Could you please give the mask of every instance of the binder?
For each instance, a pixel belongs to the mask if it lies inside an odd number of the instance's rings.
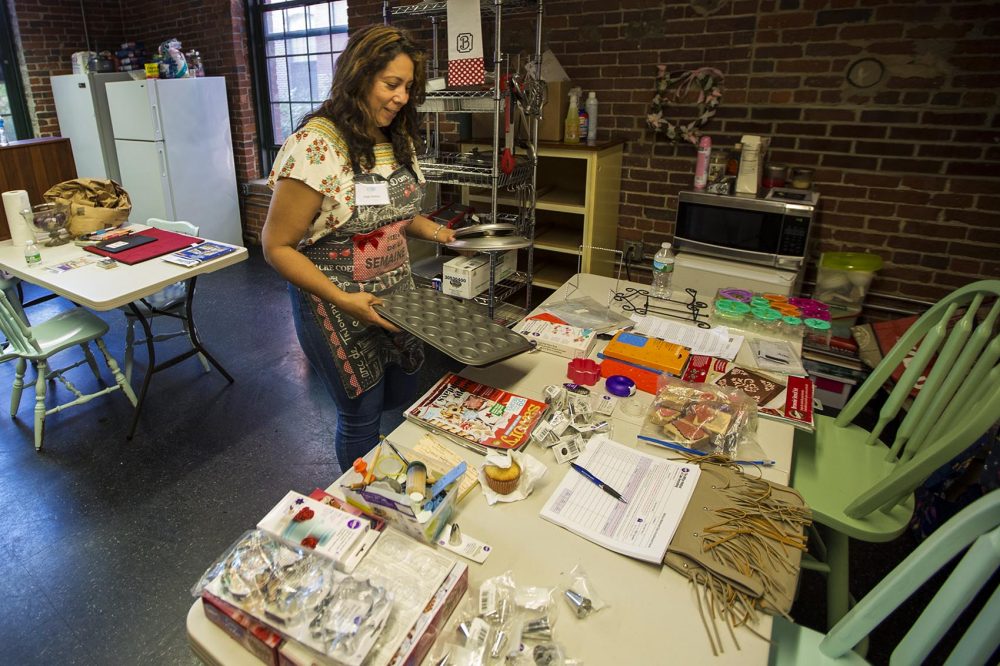
[[[121,263],[132,265],[176,251],[203,242],[200,238],[155,228],[151,228],[142,231],[140,236],[153,238],[156,242],[149,242],[133,247],[115,252],[102,249],[98,246],[85,246],[84,250],[101,256],[110,257]]]

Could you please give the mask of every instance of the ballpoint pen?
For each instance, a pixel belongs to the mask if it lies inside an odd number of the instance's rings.
[[[606,484],[588,470],[575,463],[570,463],[571,467],[600,488],[606,493],[623,503],[627,504],[627,500],[623,498],[621,494]]]

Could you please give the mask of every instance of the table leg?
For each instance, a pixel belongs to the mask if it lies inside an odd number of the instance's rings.
[[[155,352],[152,329],[150,324],[140,308],[133,301],[128,307],[143,328],[148,357],[147,367],[137,399],[130,428],[126,436],[127,440],[131,440],[136,428],[152,376],[156,369]]]
[[[234,383],[234,379],[216,359],[205,349],[199,338],[193,314],[193,301],[197,277],[188,280],[185,304],[185,317],[192,349],[158,364],[156,362],[152,328],[150,323],[141,310],[135,303],[130,303],[129,307],[141,326],[144,332],[148,357],[148,364],[138,396],[131,426],[126,438],[131,441],[137,426],[140,414],[152,375],[200,353],[230,384]]]
[[[206,359],[227,379],[228,383],[234,383],[234,379],[214,358],[203,346],[198,335],[193,313],[193,301],[197,277],[197,275],[189,280],[187,288],[187,294],[185,306],[185,314],[187,321],[189,335],[193,348]]]

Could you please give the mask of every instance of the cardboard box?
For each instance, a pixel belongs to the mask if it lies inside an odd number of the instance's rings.
[[[599,356],[603,358],[611,358],[638,366],[643,369],[650,369],[660,372],[664,372],[679,377],[689,357],[689,351],[684,347],[658,339],[627,332],[620,332],[609,342]]]
[[[490,268],[489,254],[478,254],[471,257],[457,257],[446,262],[443,267],[442,282],[442,292],[448,295],[469,299],[478,295],[488,288]],[[516,270],[516,251],[512,250],[501,254],[497,254],[495,270],[495,281],[498,282],[513,274]]]
[[[409,496],[385,489],[370,487],[355,489],[344,486],[340,488],[347,501],[366,512],[377,515],[405,534],[423,543],[433,544],[441,531],[449,521],[456,503],[457,483],[451,483],[443,494],[443,498],[426,521],[421,520]]]
[[[569,80],[547,82],[547,95],[541,118],[539,122],[538,135],[539,141],[562,142],[564,134],[564,126],[569,104],[569,91],[572,86]]]
[[[564,123],[568,108],[569,101],[568,97],[571,86],[571,82],[567,80],[561,81],[547,81],[546,103],[543,107],[542,116],[539,121],[538,141],[561,142],[564,134]],[[491,137],[493,132],[493,118],[492,114],[477,113],[472,115],[472,138],[481,139]],[[503,136],[500,143],[503,145]]]
[[[266,664],[277,666],[279,661],[278,650],[283,641],[281,636],[245,613],[207,591],[202,591],[202,605],[207,618],[222,629],[232,638],[250,653]]]
[[[427,654],[468,588],[468,566],[462,563],[456,563],[453,569],[408,633],[402,644],[390,662],[390,666],[418,666]]]
[[[597,338],[594,329],[575,327],[558,320],[554,321],[544,316],[526,318],[516,325],[514,330],[536,345],[539,350],[566,358],[584,358],[588,357]]]

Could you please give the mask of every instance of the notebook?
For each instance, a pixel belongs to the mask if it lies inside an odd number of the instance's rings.
[[[149,242],[115,252],[103,249],[99,246],[85,246],[84,250],[99,255],[113,258],[117,261],[125,264],[132,265],[176,251],[180,249],[201,243],[203,239],[160,229],[150,228],[142,231],[140,236],[153,238],[157,242]]]
[[[154,237],[138,234],[132,234],[125,236],[98,243],[95,247],[108,252],[116,254],[138,246],[158,241]]]

